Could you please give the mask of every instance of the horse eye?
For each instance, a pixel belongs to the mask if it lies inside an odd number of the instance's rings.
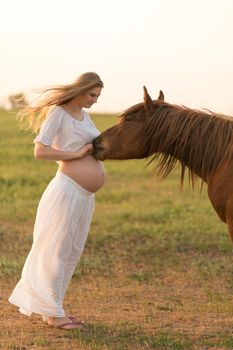
[[[129,115],[125,117],[126,122],[127,121],[131,121],[132,119],[133,118]]]

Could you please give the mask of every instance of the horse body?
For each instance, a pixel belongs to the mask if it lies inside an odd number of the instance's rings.
[[[169,104],[164,101],[164,96],[161,91],[157,100],[152,100],[144,86],[144,103],[140,103],[129,108],[120,117],[120,123],[106,130],[94,140],[94,155],[98,160],[113,159],[130,159],[149,158],[149,163],[156,161],[155,170],[165,178],[173,169],[178,161],[181,165],[181,183],[183,183],[185,172],[187,169],[193,186],[198,176],[207,184],[209,198],[220,219],[227,224],[230,235],[233,241],[233,138],[233,120],[229,117],[215,114],[211,112],[195,110],[186,107]]]

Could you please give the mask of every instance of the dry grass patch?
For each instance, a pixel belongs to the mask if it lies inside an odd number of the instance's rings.
[[[86,324],[82,333],[75,331],[69,332],[49,329],[36,314],[30,319],[18,313],[15,308],[6,302],[8,296],[14,284],[7,282],[0,287],[4,292],[1,299],[1,307],[0,316],[3,323],[1,329],[2,335],[1,340],[2,344],[18,346],[25,346],[26,349],[31,348],[65,349],[65,345],[70,349],[97,349],[123,349],[188,349],[183,346],[189,344],[189,349],[195,349],[194,343],[207,344],[205,349],[213,349],[213,342],[220,345],[224,338],[230,345],[232,340],[229,336],[232,330],[232,315],[233,305],[230,292],[216,280],[212,287],[212,294],[219,295],[225,295],[223,299],[215,300],[208,295],[210,286],[195,279],[195,271],[191,271],[193,278],[188,277],[186,273],[168,269],[162,278],[156,279],[149,283],[134,281],[127,277],[127,271],[123,270],[119,274],[115,273],[114,278],[102,278],[94,275],[89,278],[73,279],[65,301],[65,307],[71,313],[85,320]],[[225,344],[221,349],[230,349]],[[209,342],[212,346],[208,347]]]

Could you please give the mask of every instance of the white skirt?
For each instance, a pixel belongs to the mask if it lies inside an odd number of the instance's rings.
[[[69,177],[58,171],[56,175],[51,181],[43,194],[38,207],[33,236],[33,243],[23,269],[21,278],[9,299],[9,302],[19,307],[20,312],[29,316],[33,313],[55,317],[62,317],[65,315],[63,307],[63,301],[65,293],[78,261],[83,251],[89,230],[95,203],[94,194],[84,189]]]

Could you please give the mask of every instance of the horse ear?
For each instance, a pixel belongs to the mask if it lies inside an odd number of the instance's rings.
[[[162,91],[161,89],[158,97],[158,100],[163,101],[164,101],[164,95]]]
[[[144,105],[146,110],[148,110],[153,106],[153,102],[150,96],[147,91],[146,87],[144,86],[143,85],[144,95]]]

